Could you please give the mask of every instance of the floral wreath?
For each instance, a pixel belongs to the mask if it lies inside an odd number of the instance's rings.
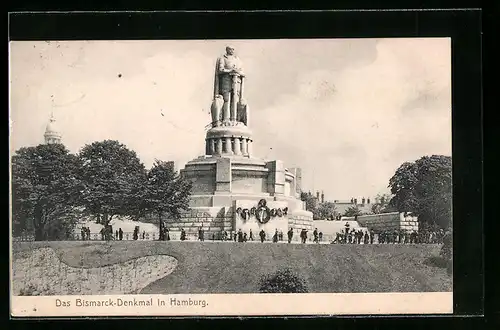
[[[256,219],[262,224],[264,224],[268,222],[269,221],[271,216],[271,212],[269,208],[268,208],[266,204],[267,204],[265,199],[261,199],[258,204],[258,208],[255,212]],[[265,212],[260,212],[263,211]]]

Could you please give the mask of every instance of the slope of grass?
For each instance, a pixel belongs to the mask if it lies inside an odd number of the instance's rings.
[[[204,242],[165,242],[143,241],[131,242],[119,241],[110,243],[98,242],[59,242],[15,243],[13,247],[15,261],[17,253],[28,253],[31,249],[46,246],[52,247],[63,262],[70,266],[88,268],[104,266],[122,262],[143,256],[162,254],[172,256],[178,260],[178,266],[171,274],[152,283],[143,289],[141,293],[257,293],[259,288],[259,280],[261,276],[288,267],[305,279],[310,292],[425,292],[452,291],[452,279],[443,268],[436,267],[425,261],[440,254],[438,245],[317,245]]]

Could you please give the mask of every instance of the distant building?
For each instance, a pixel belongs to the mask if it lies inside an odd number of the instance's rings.
[[[48,123],[46,127],[45,134],[44,133],[45,144],[58,144],[62,143],[62,137],[58,129],[57,128],[56,121],[52,113]]]
[[[357,206],[360,211],[365,214],[367,213],[371,213],[372,204],[370,202],[370,198],[364,198],[364,197],[361,199],[353,198],[350,200],[335,200],[333,201],[336,207],[336,212],[342,215],[346,212],[346,210],[350,208],[350,207]],[[361,203],[358,202],[361,201]]]

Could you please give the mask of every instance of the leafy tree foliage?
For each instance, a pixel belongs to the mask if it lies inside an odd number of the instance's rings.
[[[319,203],[319,204],[314,213],[314,217],[317,219],[333,219],[334,217],[337,213],[335,204],[332,202],[322,202],[324,203]]]
[[[318,206],[318,199],[309,192],[309,193],[302,192],[300,196],[301,200],[306,202],[306,210],[312,212],[313,214],[313,218],[318,220],[317,216],[318,216],[317,210]]]
[[[79,154],[79,158],[82,164],[80,174],[84,187],[81,200],[82,205],[89,214],[96,216],[98,222],[107,225],[115,215],[135,217],[140,217],[142,208],[141,201],[142,191],[146,181],[146,172],[145,168],[134,151],[129,150],[126,146],[115,140],[105,140],[84,146]]]
[[[355,205],[350,207],[344,212],[344,216],[351,217],[355,216],[359,216],[363,214],[362,212],[357,205]]]
[[[77,202],[82,186],[77,176],[79,165],[78,158],[73,155],[61,144],[43,144],[35,147],[20,148],[12,157],[12,196],[13,234],[17,235],[23,232],[34,232],[35,240],[62,239],[71,234],[78,218]]]
[[[158,218],[160,226],[160,240],[163,236],[163,222],[165,217],[177,219],[180,215],[181,210],[186,210],[190,208],[188,204],[191,190],[191,182],[179,176],[174,169],[173,163],[156,160],[153,166],[147,173],[147,182],[143,194],[145,212],[155,214]]]
[[[260,293],[307,293],[308,291],[306,283],[304,279],[303,279],[296,274],[294,274],[290,269],[286,268],[285,269],[279,270],[275,273],[263,276],[260,282]]]
[[[393,197],[389,194],[378,194],[375,198],[375,202],[372,204],[371,208],[371,212],[374,214],[379,214],[383,213],[396,212],[397,210],[393,207],[389,205],[392,198]]]
[[[396,208],[400,212],[412,212],[419,216],[419,222],[425,226],[447,228],[451,226],[452,213],[452,166],[451,157],[438,155],[425,156],[414,162],[406,162],[399,167],[394,175],[390,180],[389,185],[391,192],[394,196],[391,200],[389,205]]]

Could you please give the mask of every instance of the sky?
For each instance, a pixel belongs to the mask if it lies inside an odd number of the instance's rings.
[[[304,190],[323,191],[327,200],[369,197],[388,192],[388,180],[402,163],[435,154],[451,156],[451,43],[449,38],[392,38],[388,39],[292,39],[258,40],[56,41],[16,41],[10,43],[10,153],[24,146],[35,146],[43,142],[45,128],[52,112],[65,146],[75,154],[86,144],[107,139],[117,140],[136,152],[147,168],[156,160],[175,161],[177,170],[183,167],[186,162],[204,154],[205,127],[211,120],[209,111],[213,94],[214,67],[217,57],[224,53],[226,45],[232,45],[243,62],[246,76],[244,94],[250,110],[250,128],[254,135],[253,156],[265,159],[280,159],[289,167],[302,167],[302,185]]]

